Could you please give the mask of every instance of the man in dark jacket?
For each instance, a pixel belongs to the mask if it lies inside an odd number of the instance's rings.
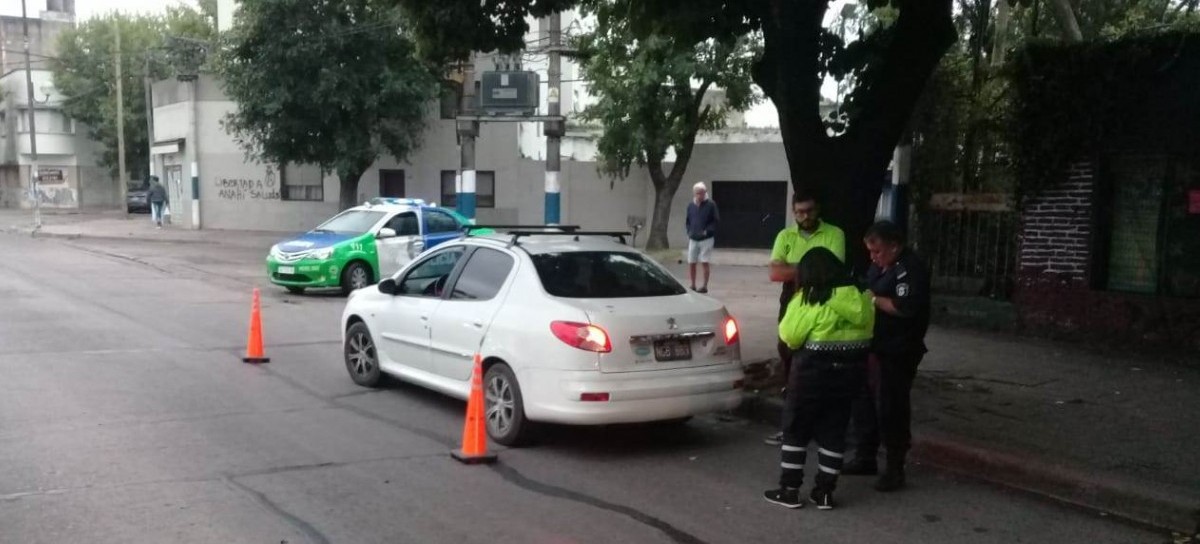
[[[710,277],[710,260],[715,241],[715,237],[719,220],[719,213],[716,205],[707,195],[707,187],[702,181],[694,185],[693,189],[694,197],[687,207],[686,216],[686,230],[689,240],[688,252],[689,274],[692,289],[700,293],[706,293]],[[697,263],[701,264],[703,275],[703,284],[697,289],[696,282],[696,273]]]
[[[147,201],[149,202],[153,219],[156,223],[158,228],[162,229],[164,208],[165,208],[167,199],[167,191],[157,178],[153,178],[152,184],[148,190],[147,195]]]
[[[853,416],[856,447],[855,458],[844,467],[843,475],[872,475],[878,472],[876,456],[881,441],[886,450],[886,469],[874,488],[880,491],[895,491],[905,486],[905,459],[911,443],[911,419],[910,396],[918,366],[927,350],[924,340],[929,325],[931,308],[930,273],[923,259],[906,246],[904,232],[892,222],[882,221],[869,228],[864,239],[872,263],[867,278],[876,310],[876,315],[869,367],[873,384],[856,403]]]

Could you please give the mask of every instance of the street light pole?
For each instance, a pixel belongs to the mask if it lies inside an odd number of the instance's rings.
[[[31,175],[30,179],[31,189],[30,193],[34,201],[34,230],[40,229],[42,225],[40,202],[41,198],[39,184],[40,176],[38,170],[38,158],[35,113],[34,88],[32,80],[30,56],[30,44],[26,0],[22,0],[22,13],[24,58],[28,107],[28,117],[30,141],[31,169]]]

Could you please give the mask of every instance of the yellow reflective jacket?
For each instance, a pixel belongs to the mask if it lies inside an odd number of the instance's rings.
[[[779,325],[779,338],[793,350],[804,348],[815,351],[841,351],[868,348],[872,337],[875,318],[875,310],[869,294],[860,291],[855,286],[843,286],[835,289],[830,299],[823,304],[811,305],[804,302],[801,293],[797,293],[789,303],[784,317]]]

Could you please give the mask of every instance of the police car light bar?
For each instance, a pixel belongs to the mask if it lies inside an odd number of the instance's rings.
[[[427,205],[426,201],[422,199],[414,198],[376,197],[365,203],[366,206],[379,205],[400,205],[423,206]]]

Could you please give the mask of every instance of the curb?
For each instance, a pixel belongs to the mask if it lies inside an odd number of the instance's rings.
[[[1143,525],[1194,535],[1200,534],[1200,500],[1195,495],[1153,482],[1138,482],[1131,479],[1050,462],[1033,455],[1007,452],[971,443],[958,437],[923,430],[914,438],[911,453],[914,460],[960,475],[1032,493]],[[783,400],[748,391],[735,413],[748,418],[778,425],[783,408]]]
[[[44,230],[35,230],[30,227],[13,226],[0,228],[0,233],[25,236],[33,238],[69,240],[87,240],[131,242],[129,241],[163,244],[214,245],[232,245],[227,242],[215,240],[181,239],[173,238],[160,238],[137,236],[92,235],[79,233],[62,233],[48,232]]]

